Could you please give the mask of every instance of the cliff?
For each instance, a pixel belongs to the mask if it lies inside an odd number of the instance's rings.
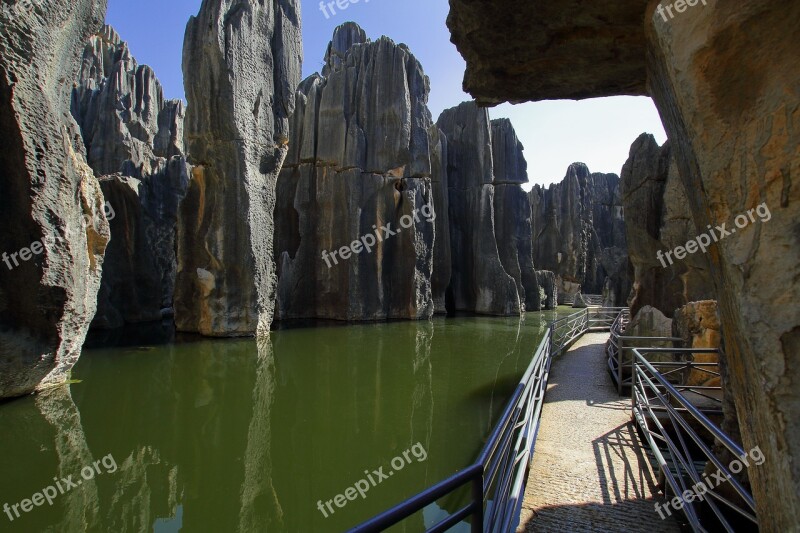
[[[584,163],[574,163],[569,168],[563,181],[547,187],[535,185],[528,195],[532,211],[533,262],[539,267],[556,273],[559,295],[570,296],[580,291],[589,294],[607,294],[608,305],[623,305],[630,290],[625,229],[626,225],[620,193],[620,178],[613,174],[591,173]]]

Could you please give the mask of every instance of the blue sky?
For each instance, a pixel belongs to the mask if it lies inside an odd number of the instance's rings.
[[[491,118],[507,117],[511,119],[525,148],[531,183],[549,183],[562,180],[569,164],[576,161],[585,162],[592,171],[619,173],[633,141],[642,132],[653,133],[660,144],[667,139],[655,108],[649,98],[618,97],[581,101],[555,101],[499,106],[490,110]],[[430,107],[435,120],[441,111],[471,98],[461,90],[465,63],[452,43],[445,23],[449,8],[447,0],[361,0],[334,14],[328,9],[327,18],[317,1],[305,0],[302,4],[304,51],[304,77],[320,69],[326,48],[335,27],[351,19],[361,25],[372,40],[386,34],[396,42],[406,43],[422,64],[431,81]],[[129,44],[132,52],[139,62],[151,66],[161,81],[167,98],[184,98],[181,65],[182,46],[186,20],[199,11],[201,0],[109,0],[107,20]]]

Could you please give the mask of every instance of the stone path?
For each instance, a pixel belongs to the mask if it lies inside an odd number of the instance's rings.
[[[607,372],[604,348],[609,333],[591,333],[585,335],[563,356],[553,362],[539,435],[522,508],[520,532],[590,531],[595,532],[676,532],[681,530],[675,518],[661,520],[654,507],[654,501],[664,502],[655,489],[656,478],[638,438],[635,425],[631,420],[631,399],[619,397]]]

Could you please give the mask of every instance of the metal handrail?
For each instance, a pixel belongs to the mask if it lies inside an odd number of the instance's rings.
[[[735,456],[744,459],[748,454],[708,418],[709,413],[719,414],[721,410],[701,409],[688,400],[684,392],[698,392],[706,398],[710,398],[705,392],[711,390],[721,391],[721,387],[698,386],[694,387],[672,382],[680,369],[704,369],[717,367],[717,371],[705,370],[711,375],[718,376],[718,363],[675,362],[655,363],[648,360],[644,354],[668,352],[691,355],[702,353],[720,353],[720,349],[634,348],[634,379],[632,393],[633,414],[671,489],[683,501],[682,509],[694,531],[707,532],[701,517],[700,506],[704,504],[698,500],[684,500],[682,495],[701,482],[705,484],[697,465],[698,450],[701,457],[720,471],[741,500],[736,503],[710,486],[703,499],[717,521],[712,529],[722,528],[726,531],[734,531],[731,521],[731,514],[748,519],[754,526],[758,525],[754,499],[711,449],[712,443],[720,443]],[[676,370],[661,372],[663,368]],[[706,434],[704,439],[698,429]]]
[[[528,367],[476,461],[472,465],[350,530],[359,533],[382,531],[400,522],[441,498],[472,483],[471,502],[426,530],[430,533],[445,531],[468,517],[472,517],[471,529],[473,533],[490,532],[508,532],[514,530],[521,511],[523,486],[535,447],[552,359],[563,351],[582,334],[590,330],[590,325],[611,327],[614,319],[609,317],[611,313],[620,313],[624,308],[587,308],[557,320],[550,324]]]
[[[652,348],[655,343],[664,343],[683,344],[683,339],[676,337],[657,337],[624,335],[631,319],[629,310],[619,313],[612,326],[609,340],[606,347],[607,365],[611,376],[617,387],[618,394],[622,396],[625,389],[631,387],[633,383],[634,348]]]

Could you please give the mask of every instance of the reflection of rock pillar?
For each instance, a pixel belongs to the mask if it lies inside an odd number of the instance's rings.
[[[424,446],[425,450],[430,450],[431,441],[433,432],[433,381],[431,355],[431,349],[434,332],[433,324],[429,320],[417,324],[415,355],[413,361],[413,370],[415,385],[412,395],[412,404],[410,421],[412,442],[408,444],[413,445],[419,442]],[[422,434],[414,430],[423,427]],[[426,464],[425,469],[427,475],[428,469]]]
[[[275,529],[283,529],[283,512],[272,479],[271,436],[270,422],[271,418],[271,410],[275,394],[275,366],[272,345],[269,338],[259,338],[257,342],[258,346],[258,365],[253,396],[253,412],[248,432],[246,453],[244,462],[245,472],[241,495],[240,531],[269,531]]]
[[[82,481],[80,486],[57,497],[63,502],[64,513],[62,521],[53,529],[59,531],[86,531],[97,525],[99,505],[95,480],[81,480],[81,468],[93,464],[93,458],[85,438],[78,409],[72,399],[69,387],[63,386],[37,396],[36,405],[43,417],[53,428],[55,432],[54,448],[58,462],[58,471],[55,476],[60,480],[71,475],[74,482]]]

